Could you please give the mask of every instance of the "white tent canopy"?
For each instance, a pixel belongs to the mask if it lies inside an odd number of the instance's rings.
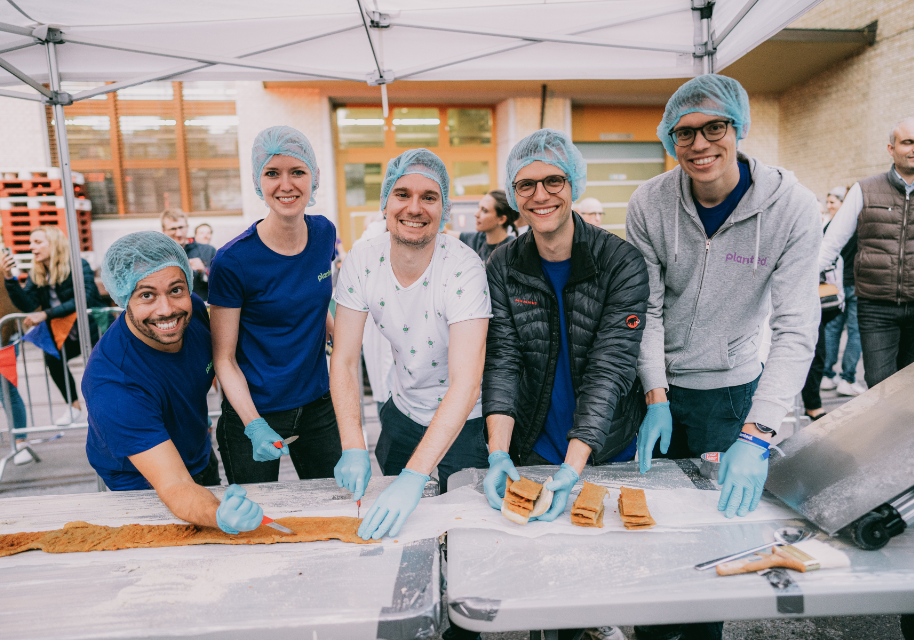
[[[385,84],[398,81],[445,80],[522,80],[683,78],[726,67],[795,20],[822,0],[371,0],[111,0],[0,0],[0,86],[30,84],[38,94],[0,88],[0,95],[40,101],[53,106],[64,185],[72,185],[62,105],[126,87],[157,80],[346,80],[379,84],[386,106]],[[72,187],[68,187],[66,203],[73,273],[81,272]],[[60,81],[116,82],[70,96],[60,90]],[[86,313],[78,313],[82,352],[85,358],[91,350]],[[74,278],[77,309],[86,309],[82,279]]]

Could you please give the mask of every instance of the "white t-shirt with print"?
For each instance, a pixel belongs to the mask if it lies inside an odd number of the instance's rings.
[[[491,305],[484,266],[476,253],[457,239],[441,233],[436,236],[434,256],[424,274],[408,287],[400,286],[390,265],[391,240],[389,232],[381,236],[355,246],[347,255],[340,273],[334,298],[338,304],[357,311],[369,311],[380,331],[391,343],[394,363],[391,390],[394,403],[402,413],[418,424],[429,425],[449,386],[448,365],[449,325],[457,322],[492,317]],[[482,417],[481,400],[477,401],[467,419]]]

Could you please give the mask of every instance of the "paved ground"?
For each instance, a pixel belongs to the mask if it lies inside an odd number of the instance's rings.
[[[97,490],[96,475],[86,460],[85,451],[86,429],[51,434],[41,438],[32,438],[33,445],[42,462],[18,466],[8,464],[0,483],[0,498],[18,496],[92,492]],[[898,616],[858,616],[845,618],[821,618],[790,620],[766,620],[726,623],[724,633],[725,640],[903,640]],[[49,425],[51,415],[58,416],[64,408],[64,402],[52,386],[52,401],[49,407],[40,353],[28,344],[26,351],[29,384],[35,404],[35,423]],[[380,429],[374,402],[365,401],[366,436],[372,456],[373,474],[381,474],[373,453]],[[483,634],[483,640],[529,640],[526,632]],[[280,470],[280,480],[290,482],[298,479],[290,460],[283,458]],[[824,408],[828,411],[847,401],[831,391],[822,393]],[[70,364],[78,384],[81,379],[82,367],[78,358]],[[217,411],[220,401],[214,391],[208,397],[210,408]],[[0,451],[8,451],[9,439],[5,433],[0,433]],[[792,422],[782,425],[783,438],[793,434],[794,427]],[[632,627],[623,627],[622,631],[630,639],[637,638]],[[20,389],[24,388],[25,370],[20,366]],[[0,417],[4,430],[6,420]]]

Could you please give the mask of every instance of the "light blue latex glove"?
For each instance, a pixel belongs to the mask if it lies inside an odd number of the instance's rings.
[[[731,518],[735,515],[742,517],[755,510],[760,502],[768,471],[768,459],[762,457],[765,451],[760,447],[738,439],[723,455],[718,475],[718,484],[723,485],[718,506],[718,511],[725,511],[726,518]]]
[[[422,496],[426,482],[430,479],[429,476],[407,469],[403,469],[397,479],[384,490],[377,499],[363,520],[358,530],[358,535],[364,540],[379,539],[389,532],[389,536],[395,536],[417,505]]]
[[[483,483],[484,491],[490,505],[493,509],[501,510],[506,488],[506,478],[510,477],[515,482],[520,480],[520,476],[508,453],[503,451],[495,451],[488,456],[489,467]]]
[[[371,465],[368,451],[360,448],[351,448],[343,451],[340,459],[334,468],[334,478],[339,488],[345,488],[353,493],[353,500],[358,502],[362,498],[371,476]]]
[[[245,435],[250,439],[253,445],[253,457],[255,461],[265,462],[278,459],[283,455],[289,455],[289,447],[284,442],[281,449],[276,448],[273,443],[278,441],[280,442],[284,439],[273,430],[263,418],[257,418],[248,423],[244,430]]]
[[[217,523],[220,529],[229,534],[234,535],[242,531],[250,531],[259,527],[263,519],[263,510],[258,504],[245,497],[246,489],[232,483],[226,490],[221,503],[217,511]]]
[[[545,484],[544,488],[555,493],[554,494],[551,506],[543,515],[529,518],[529,521],[539,520],[550,522],[554,520],[564,512],[568,498],[574,485],[580,478],[577,472],[568,463],[563,463],[558,471],[553,476],[553,480]]]
[[[640,473],[644,475],[651,467],[651,460],[653,451],[658,438],[660,442],[660,450],[664,455],[668,452],[671,441],[673,424],[669,401],[661,403],[655,403],[647,406],[647,413],[642,422],[639,430],[637,447]]]

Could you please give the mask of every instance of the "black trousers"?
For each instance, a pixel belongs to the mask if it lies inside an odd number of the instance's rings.
[[[900,370],[914,363],[914,303],[908,302],[897,304],[893,302],[871,300],[858,297],[858,325],[860,333],[866,383],[870,389]]]
[[[200,486],[220,486],[221,480],[218,469],[218,460],[211,448],[208,464],[204,469],[192,477],[193,481]]]
[[[840,309],[834,308],[823,311],[818,331],[818,337],[814,357],[809,369],[806,381],[802,390],[801,394],[806,411],[820,409],[822,405],[820,390],[820,386],[824,372],[826,353],[826,325],[840,314]]]
[[[298,408],[272,413],[264,413],[261,417],[284,439],[294,435],[300,436],[297,440],[289,444],[290,456],[300,479],[333,478],[333,470],[342,453],[340,436],[329,391],[318,399]],[[217,440],[228,482],[234,484],[273,482],[278,480],[280,460],[260,462],[254,460],[252,442],[244,433],[245,424],[225,398],[222,403],[222,414],[217,424]]]
[[[52,379],[66,402],[68,395],[68,387],[69,389],[69,404],[78,400],[77,388],[73,377],[63,358],[57,358],[43,351],[45,364]],[[62,354],[65,353],[65,357],[67,361],[79,356],[81,352],[79,340],[68,337],[65,341],[61,350]]]

